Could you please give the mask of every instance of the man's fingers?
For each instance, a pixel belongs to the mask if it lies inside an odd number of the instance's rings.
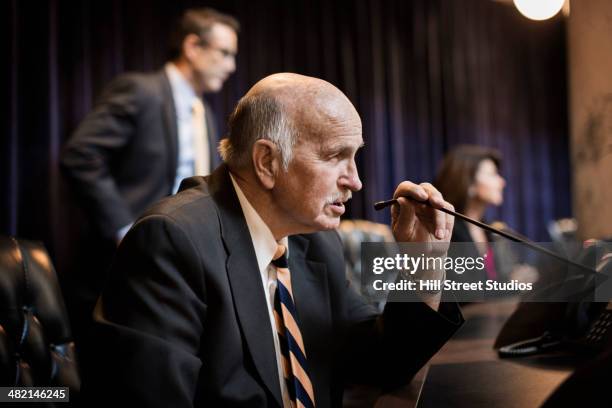
[[[439,240],[448,239],[452,230],[454,223],[454,217],[441,211],[437,210],[443,208],[455,211],[451,203],[446,202],[439,191],[431,183],[425,183],[417,184],[407,181],[403,181],[397,188],[394,194],[394,198],[398,200],[398,205],[394,205],[392,211],[392,215],[399,225],[413,226],[416,221],[414,218],[415,214],[419,219],[421,224],[425,228]],[[419,202],[427,201],[429,205],[422,204],[408,199],[412,198]]]
[[[406,197],[410,197],[415,199],[419,201],[426,201],[429,197],[425,189],[421,186],[408,181],[404,181],[398,185],[394,193],[393,198]]]
[[[399,197],[408,197],[416,199],[418,201],[428,201],[435,208],[443,208],[447,204],[444,200],[440,192],[430,183],[422,183],[418,185],[408,181],[404,181],[398,185],[393,197],[397,199]]]
[[[437,239],[444,239],[447,234],[447,214],[443,213],[443,212],[432,209],[433,215],[432,213],[433,226],[432,231]],[[420,185],[427,194],[428,196],[428,202],[435,208],[446,208],[447,202],[443,198],[440,192],[430,183],[421,183]]]
[[[446,202],[443,198],[441,193],[430,183],[421,183],[420,185],[427,194],[429,203],[436,208],[444,208]]]
[[[430,209],[433,213],[433,228],[432,228],[436,238],[441,240],[445,238],[446,234],[446,224],[447,226],[446,218],[446,214],[442,212],[435,209]]]
[[[445,214],[446,216],[446,232],[449,236],[448,237],[449,239],[452,232],[454,224],[454,219],[455,217],[449,214]],[[455,210],[454,206],[451,203],[445,202],[444,208],[446,208],[446,209],[454,212]]]
[[[414,219],[415,211],[414,204],[409,200],[403,197],[398,197],[398,205],[393,205],[395,213],[394,215],[397,219],[398,224],[406,226],[411,229],[415,221]]]

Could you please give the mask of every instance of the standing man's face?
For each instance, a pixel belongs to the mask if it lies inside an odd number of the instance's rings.
[[[230,27],[223,24],[215,24],[209,31],[205,42],[197,48],[196,54],[192,61],[194,77],[203,92],[215,92],[219,91],[230,74],[234,72],[236,67],[235,62],[238,46],[238,40],[236,32]]]

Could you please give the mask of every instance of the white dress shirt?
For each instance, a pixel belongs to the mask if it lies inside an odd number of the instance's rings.
[[[275,321],[273,313],[274,307],[274,296],[276,289],[276,269],[270,264],[277,249],[278,244],[284,245],[287,249],[287,257],[289,254],[288,239],[286,236],[277,242],[269,228],[249,202],[230,172],[230,177],[239,200],[250,234],[253,244],[261,277],[262,283],[266,297],[266,302],[268,309],[270,322],[274,339],[274,343],[279,380],[284,407],[291,407],[291,403],[281,364],[281,355],[278,335]]]
[[[182,180],[195,174],[195,156],[193,146],[194,146],[193,109],[195,99],[200,99],[189,82],[184,77],[178,69],[173,63],[169,62],[165,65],[165,71],[168,77],[172,91],[176,114],[178,133],[178,158],[175,181],[172,192],[176,194]],[[203,142],[208,144],[208,137]],[[208,152],[210,147],[205,150]]]

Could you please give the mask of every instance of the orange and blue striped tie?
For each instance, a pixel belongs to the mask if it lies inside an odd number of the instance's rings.
[[[293,297],[290,273],[288,266],[285,246],[279,244],[272,263],[275,267],[277,272],[277,286],[274,298],[274,313],[279,339],[283,371],[289,394],[293,407],[315,408],[315,403],[313,387],[308,372],[306,353],[302,337],[299,327],[299,322]]]

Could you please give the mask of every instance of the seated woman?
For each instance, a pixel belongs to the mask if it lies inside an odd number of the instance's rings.
[[[450,151],[444,158],[435,180],[434,184],[448,201],[452,203],[457,211],[482,222],[487,208],[500,206],[503,201],[503,192],[506,182],[499,172],[501,164],[501,154],[495,149],[473,145],[461,145]],[[507,248],[503,250],[503,245],[495,245],[497,253],[493,254],[491,243],[495,238],[481,228],[456,218],[451,242],[472,243],[464,245],[455,245],[449,252],[450,256],[484,257],[485,270],[467,272],[461,275],[453,275],[454,280],[473,282],[484,281],[488,279],[504,281],[516,278],[522,281],[534,281],[534,269],[523,265],[516,265],[515,255]],[[503,226],[503,223],[497,223],[496,227]]]

